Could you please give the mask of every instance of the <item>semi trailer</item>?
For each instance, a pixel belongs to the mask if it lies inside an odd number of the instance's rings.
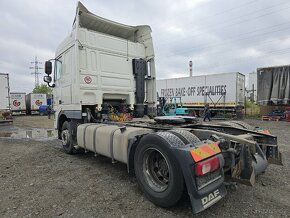
[[[26,113],[26,93],[20,92],[11,92],[10,95],[10,102],[12,115],[17,115],[17,114],[21,115],[25,115]]]
[[[42,105],[47,103],[47,99],[46,94],[36,93],[30,93],[26,95],[26,104],[27,114],[31,115],[34,114],[39,114],[39,107]]]
[[[278,66],[266,67],[258,68],[256,73],[257,89],[257,104],[264,106],[270,105],[275,106],[290,106],[290,65],[285,65],[283,66]]]
[[[10,109],[10,99],[9,101],[10,95],[9,76],[9,74],[4,73],[0,73],[0,111],[9,111]]]
[[[11,110],[10,103],[10,91],[9,78],[9,74],[5,73],[0,73],[0,123],[3,123],[12,122]]]
[[[88,11],[82,3],[78,2],[71,33],[58,47],[54,58],[45,62],[45,73],[44,80],[53,90],[53,105],[55,113],[55,120],[54,125],[66,153],[73,154],[79,149],[92,152],[97,156],[102,155],[111,159],[112,163],[119,162],[126,164],[129,173],[135,174],[139,185],[144,194],[151,202],[162,207],[171,207],[182,200],[184,196],[189,196],[193,212],[197,214],[221,200],[227,194],[226,185],[233,185],[237,182],[249,185],[253,185],[257,176],[266,170],[268,163],[281,163],[281,157],[277,144],[277,137],[241,122],[229,122],[221,124],[207,125],[198,122],[197,118],[186,116],[168,116],[156,117],[156,84],[155,59],[150,26],[145,25],[137,26],[130,26],[112,21],[98,16]]]
[[[245,76],[238,72],[232,72],[230,73],[225,73],[201,75],[186,77],[156,80],[157,93],[158,97],[164,97],[169,98],[175,96],[182,97],[182,102],[184,107],[188,108],[189,113],[203,116],[203,113],[205,104],[209,104],[213,115],[219,114],[231,113],[235,115],[241,114],[245,103]]]

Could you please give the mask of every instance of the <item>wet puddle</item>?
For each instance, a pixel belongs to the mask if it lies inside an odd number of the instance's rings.
[[[57,131],[55,130],[49,129],[51,130],[43,129],[31,129],[27,130],[19,129],[20,130],[0,131],[0,138],[22,139],[27,139],[44,140],[48,140],[55,139],[57,134]]]

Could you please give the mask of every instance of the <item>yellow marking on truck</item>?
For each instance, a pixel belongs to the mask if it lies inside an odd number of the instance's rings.
[[[213,143],[215,144],[207,144],[203,146],[196,148],[195,149],[190,151],[191,153],[191,155],[195,162],[197,162],[201,160],[205,159],[216,154],[220,153],[221,151],[217,143]]]
[[[196,150],[198,149],[193,150],[189,151],[191,152],[191,155],[195,162],[197,162],[205,158],[201,156],[200,156]]]
[[[266,129],[265,130],[261,130],[258,132],[265,134],[270,135],[270,131]]]
[[[215,144],[209,144],[208,146],[217,153],[220,153],[221,151],[217,143],[213,143]]]

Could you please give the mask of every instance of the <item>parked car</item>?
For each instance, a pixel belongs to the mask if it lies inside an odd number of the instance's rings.
[[[40,105],[39,108],[39,113],[41,116],[49,114],[48,113],[48,109],[49,105]]]

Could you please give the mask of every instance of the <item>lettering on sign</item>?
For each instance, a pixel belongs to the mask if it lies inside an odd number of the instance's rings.
[[[11,98],[21,98],[22,100],[22,95],[20,94],[11,94]]]
[[[175,96],[177,97],[192,96],[206,96],[204,95],[217,96],[226,95],[226,85],[217,85],[213,86],[201,86],[187,87],[173,88],[161,89],[160,93],[160,97],[171,97]]]

